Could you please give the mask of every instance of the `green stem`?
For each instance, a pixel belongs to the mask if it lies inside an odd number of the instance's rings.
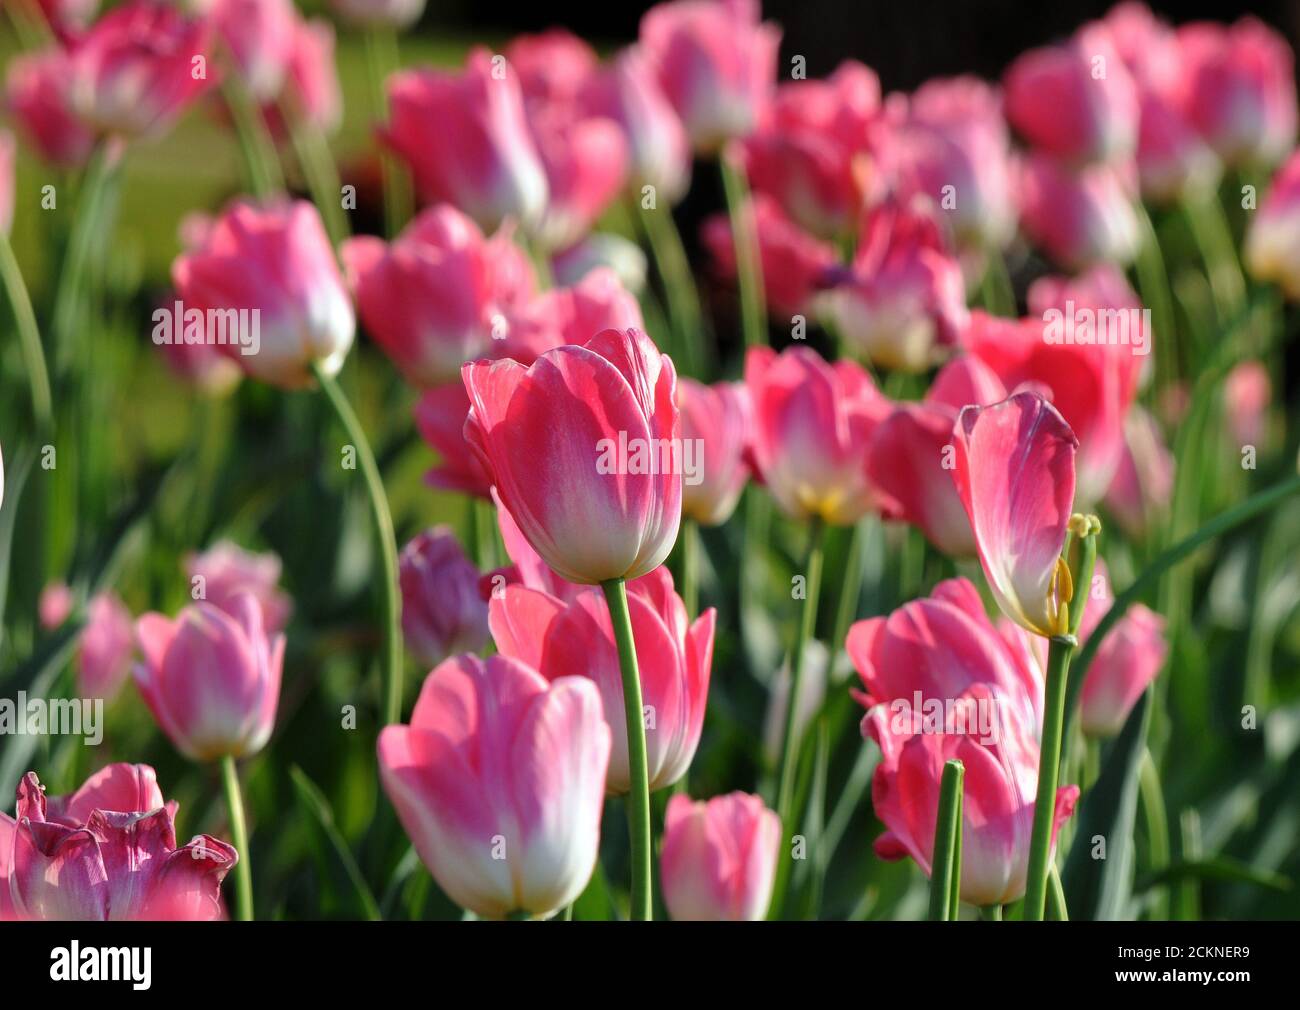
[[[396,724],[401,719],[402,697],[402,648],[396,540],[390,511],[381,476],[372,450],[361,425],[335,378],[324,373],[318,363],[313,362],[312,370],[355,449],[360,463],[368,494],[381,557],[385,647],[382,667],[384,682],[384,724]]]
[[[631,846],[631,862],[632,870],[630,919],[645,922],[652,918],[650,808],[643,704],[639,671],[624,579],[616,578],[602,583],[618,649],[624,701],[631,786],[627,801]]]
[[[788,837],[793,832],[792,805],[797,759],[799,751],[798,713],[807,643],[814,635],[823,557],[822,544],[824,526],[821,518],[815,517],[810,521],[808,548],[804,567],[805,581],[805,598],[790,661],[790,676],[785,715],[777,808]]]
[[[244,807],[235,761],[231,755],[225,755],[220,762],[225,796],[228,812],[233,845],[239,855],[234,869],[236,884],[236,915],[239,921],[253,921],[253,897],[250,853]]]
[[[350,234],[348,219],[341,202],[342,188],[338,171],[326,139],[319,126],[286,108],[282,112],[290,125],[291,137],[303,175],[322,218],[332,245],[336,250]]]
[[[1246,287],[1229,226],[1217,196],[1211,193],[1203,198],[1188,201],[1184,206],[1193,237],[1200,252],[1209,277],[1217,313],[1221,322],[1234,318],[1244,304]]]
[[[391,28],[375,27],[366,33],[365,44],[373,117],[376,124],[387,119],[387,102],[384,86],[385,78],[398,67],[399,60],[396,36]],[[396,236],[412,214],[413,196],[409,176],[390,151],[382,151],[381,156],[386,232],[389,239]]]
[[[106,203],[104,195],[117,158],[106,142],[97,149],[89,162],[84,175],[76,213],[55,298],[53,313],[53,335],[56,342],[56,366],[61,375],[74,359],[80,320],[85,299],[84,280],[92,245],[101,228],[103,212]]]
[[[1048,909],[1051,919],[1055,921],[1069,921],[1068,911],[1063,888],[1058,869],[1054,863],[1049,867],[1048,884]]]
[[[953,759],[945,763],[942,774],[932,857],[929,917],[931,921],[947,921],[954,918],[954,896],[959,890],[964,767],[961,761]]]
[[[680,374],[697,377],[703,373],[703,316],[698,293],[681,236],[670,208],[647,208],[638,200],[639,217],[666,293],[671,326],[682,355]]]
[[[862,555],[864,550],[865,532],[864,526],[871,520],[863,519],[853,526],[845,564],[844,580],[838,602],[832,640],[831,641],[832,653],[843,647],[850,627],[857,613],[863,577]]]
[[[1073,642],[1070,638],[1055,637],[1050,640],[1046,679],[1045,698],[1038,781],[1029,855],[1023,916],[1025,921],[1041,921],[1044,915],[1049,866],[1052,848],[1052,831],[1058,782],[1066,687]]]
[[[1170,846],[1167,815],[1159,774],[1149,748],[1144,748],[1139,780],[1140,796],[1148,838],[1150,871],[1156,874],[1168,867],[1170,860]],[[1159,920],[1166,919],[1169,911],[1168,890],[1162,885],[1155,889],[1157,897],[1152,909],[1152,918]]]
[[[1016,303],[1014,291],[1003,254],[1000,249],[994,247],[986,250],[987,263],[980,287],[981,302],[990,314],[1003,317],[1014,317],[1016,313]]]
[[[694,620],[698,613],[698,591],[700,540],[700,533],[697,521],[684,516],[682,524],[682,596],[688,619]]]
[[[256,198],[263,199],[284,192],[284,182],[275,145],[262,114],[239,74],[232,72],[227,74],[222,84],[222,93],[232,118],[245,162],[248,186]]]
[[[52,399],[49,378],[39,329],[27,287],[7,236],[0,230],[0,275],[13,312],[28,376],[33,416],[37,432],[44,435],[53,429]]]
[[[1003,919],[1003,910],[1001,904],[996,904],[987,906],[983,909],[983,916],[987,921],[1001,922]]]
[[[1152,331],[1162,340],[1165,349],[1156,355],[1157,366],[1174,367],[1174,375],[1165,374],[1159,384],[1161,388],[1175,377],[1177,371],[1176,360],[1179,344],[1176,338],[1173,299],[1166,267],[1156,231],[1144,207],[1140,202],[1135,205],[1142,234],[1136,262],[1139,287],[1143,302],[1152,312]],[[1148,340],[1152,339],[1152,334],[1146,334]]]
[[[733,236],[741,310],[742,331],[746,348],[767,345],[767,317],[762,266],[758,248],[753,210],[743,169],[724,153],[719,160]]]

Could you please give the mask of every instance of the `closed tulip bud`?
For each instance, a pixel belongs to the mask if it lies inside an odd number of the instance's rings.
[[[1175,469],[1175,461],[1167,446],[1159,425],[1153,416],[1141,407],[1134,405],[1124,425],[1125,447],[1103,500],[1108,511],[1132,539],[1141,539],[1158,527],[1159,519],[1164,515],[1173,493]]]
[[[275,552],[250,552],[228,540],[221,540],[204,552],[188,554],[184,561],[186,575],[190,582],[192,598],[204,600],[233,616],[239,616],[238,595],[250,593],[258,604],[264,629],[269,635],[282,631],[293,610],[292,599],[278,588],[282,570],[282,561]]]
[[[204,334],[209,339],[226,337],[222,349],[254,377],[277,386],[294,389],[312,383],[311,364],[315,362],[327,376],[336,374],[343,364],[355,334],[355,316],[320,217],[314,206],[302,200],[260,207],[238,201],[214,223],[200,246],[179,256],[172,265],[172,278],[187,313],[194,308],[206,314],[238,312],[252,330],[233,340],[228,333]]]
[[[85,125],[74,111],[71,103],[70,56],[65,50],[56,48],[15,56],[10,64],[6,79],[6,107],[18,128],[45,162],[63,168],[79,168],[85,165],[94,149],[96,138],[94,132]]]
[[[271,107],[263,107],[263,114],[277,131],[284,134],[291,128],[284,123],[286,113],[293,121],[307,123],[328,134],[334,132],[340,125],[343,113],[341,90],[335,63],[335,31],[330,23],[320,19],[295,19],[288,60],[285,86],[277,102]]]
[[[464,656],[445,661],[427,677],[409,725],[387,726],[377,744],[381,780],[416,851],[441,888],[457,903],[481,916],[496,918],[519,912],[546,917],[574,900],[585,887],[596,864],[610,735],[595,685],[580,677],[564,677],[552,683],[520,662],[497,655],[487,660]]]
[[[284,651],[284,636],[268,637],[263,627],[260,607],[252,593],[242,593],[232,601],[233,615],[207,602],[189,606],[174,620],[153,612],[138,619],[136,633],[145,661],[134,668],[136,682],[156,721],[178,750],[195,761],[209,761],[228,756],[239,758],[258,753],[270,737],[278,704]]]
[[[332,0],[331,6],[345,21],[357,27],[370,28],[378,26],[402,29],[410,26],[419,19],[425,8],[425,0]]]
[[[1018,187],[1020,217],[1025,234],[1055,261],[1073,270],[1101,263],[1127,264],[1136,254],[1140,240],[1132,188],[1119,170],[1109,165],[1097,165],[1073,170],[1049,156],[1034,153],[1026,157],[1020,165]]]
[[[258,102],[266,102],[276,97],[285,81],[291,56],[297,17],[292,0],[213,0],[204,12],[233,60],[232,72],[237,73],[252,98]]]
[[[1244,257],[1249,271],[1257,279],[1278,284],[1288,299],[1300,302],[1300,152],[1296,152],[1279,169],[1259,209],[1252,217],[1245,240]]]
[[[43,587],[38,600],[38,619],[42,628],[47,631],[53,630],[61,625],[71,614],[74,604],[74,598],[70,587],[61,582],[53,582]]]
[[[1141,190],[1144,197],[1157,203],[1169,203],[1188,197],[1204,197],[1213,191],[1222,174],[1222,164],[1170,100],[1152,93],[1143,93],[1141,101],[1141,119],[1137,159]]]
[[[594,584],[618,578],[633,579],[661,565],[674,544],[680,523],[683,467],[680,417],[675,401],[676,374],[671,359],[659,353],[649,338],[637,330],[604,330],[581,345],[565,345],[545,352],[528,368],[512,360],[466,363],[461,372],[472,405],[464,433],[492,478],[503,503],[531,545],[556,572],[571,582]]]
[[[87,624],[81,636],[77,669],[78,692],[83,697],[110,700],[114,698],[130,673],[132,659],[135,652],[134,621],[129,611],[115,594],[105,592],[92,597],[87,608]]]
[[[662,567],[628,585],[629,608],[641,680],[649,787],[652,791],[672,785],[685,774],[697,748],[701,734],[711,668],[716,612],[711,608],[690,624],[683,601],[674,591],[671,575]],[[631,788],[626,723],[618,651],[603,594],[592,588],[580,592],[569,602],[528,586],[506,585],[489,603],[489,622],[499,651],[536,669],[551,682],[575,674],[596,682],[613,739],[607,779],[608,792],[621,795]]]
[[[1233,367],[1224,381],[1225,418],[1229,433],[1236,447],[1251,445],[1258,447],[1268,436],[1268,411],[1273,398],[1272,384],[1267,367],[1258,360],[1247,360]]]
[[[784,512],[793,519],[817,517],[832,525],[850,525],[881,502],[866,473],[866,457],[872,432],[891,411],[891,405],[860,366],[846,359],[830,365],[811,348],[795,347],[778,354],[766,348],[751,349],[746,358],[745,377],[753,409],[752,456],[759,478]]]
[[[665,902],[674,921],[759,921],[765,918],[772,893],[782,836],[780,818],[757,796],[738,792],[693,803],[686,795],[674,795],[667,805],[661,861],[662,881]]]
[[[749,469],[746,461],[751,413],[748,391],[743,383],[718,383],[710,387],[690,379],[681,379],[678,386],[678,401],[681,412],[684,444],[702,446],[698,481],[685,480],[683,488],[683,513],[704,525],[719,525],[731,517],[749,476]]]
[[[425,531],[405,545],[399,559],[399,579],[402,595],[402,627],[407,646],[420,662],[432,668],[454,653],[479,651],[488,641],[488,609],[479,593],[479,571],[465,554],[450,527],[440,526]]]
[[[226,918],[219,885],[239,856],[229,844],[203,834],[178,848],[174,828],[176,802],[165,802],[152,767],[118,763],[99,770],[69,797],[47,797],[34,772],[27,772],[17,789],[17,820],[0,812],[0,919],[84,921],[167,920],[210,920]]]

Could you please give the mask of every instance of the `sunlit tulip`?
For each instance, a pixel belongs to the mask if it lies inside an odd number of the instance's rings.
[[[781,840],[781,823],[776,813],[766,807],[759,796],[736,792],[704,801],[692,802],[688,796],[675,794],[667,804],[661,862],[664,899],[672,919],[680,921],[758,921],[764,919],[772,893]]]
[[[502,501],[533,547],[562,578],[591,585],[618,578],[632,579],[658,568],[673,547],[680,522],[683,466],[680,417],[674,400],[676,375],[672,362],[640,331],[605,330],[582,345],[567,345],[547,351],[528,368],[512,360],[467,363],[461,373],[472,404],[464,433],[492,477]]]
[[[1300,152],[1295,152],[1278,171],[1258,210],[1251,217],[1245,242],[1244,257],[1249,271],[1257,279],[1278,284],[1289,299],[1300,302]]]
[[[485,229],[495,229],[507,216],[525,225],[534,225],[547,206],[547,177],[528,129],[518,77],[507,63],[494,64],[494,56],[484,48],[472,49],[462,71],[405,70],[388,78],[388,100],[392,118],[381,134],[385,142],[410,165],[419,195],[428,203],[447,202],[464,212]]]
[[[504,49],[504,56],[518,77],[525,100],[530,106],[552,104],[571,106],[577,103],[596,71],[599,58],[590,44],[567,29],[554,27],[538,33],[515,36]]]
[[[1074,500],[1077,439],[1059,412],[1037,392],[1020,392],[993,406],[967,406],[960,412],[955,430],[953,479],[972,526],[980,560],[992,592],[1004,614],[1030,632],[1048,637],[1068,632],[1069,575],[1061,555]]]
[[[686,772],[699,744],[710,676],[716,613],[711,607],[692,623],[665,567],[628,584],[628,598],[642,690],[649,788],[653,791],[672,785]],[[608,791],[624,795],[631,786],[623,692],[617,648],[608,608],[599,589],[582,590],[570,603],[522,585],[506,585],[489,603],[491,630],[499,651],[540,671],[550,681],[576,674],[593,680],[598,687],[613,740],[607,779]]]
[[[284,637],[266,635],[258,602],[251,593],[241,593],[231,603],[234,616],[206,601],[189,606],[174,620],[157,613],[144,614],[137,622],[136,633],[144,659],[134,670],[137,686],[159,725],[178,750],[193,760],[208,761],[227,756],[238,758],[258,753],[270,737],[278,704],[284,651]]]
[[[674,0],[652,7],[641,19],[639,39],[643,49],[658,71],[659,81],[681,118],[697,151],[715,152],[724,141],[751,133],[765,110],[774,90],[780,31],[773,23],[762,23],[759,0]]]
[[[1154,417],[1140,406],[1133,406],[1124,424],[1125,448],[1104,497],[1105,507],[1130,537],[1139,539],[1158,527],[1158,522],[1165,514],[1174,489],[1175,462]]]
[[[461,492],[483,498],[490,498],[491,478],[464,436],[464,429],[470,406],[464,383],[458,380],[424,391],[414,410],[415,422],[419,434],[440,455],[439,463],[426,474],[426,482],[434,487]]]
[[[495,655],[486,661],[466,655],[444,662],[427,677],[409,724],[385,727],[377,741],[381,780],[414,847],[440,887],[459,904],[481,916],[500,918],[514,912],[546,917],[575,899],[585,887],[596,864],[610,737],[595,685],[581,677],[564,677],[552,683],[518,661]]]
[[[534,277],[523,253],[504,232],[486,239],[472,220],[450,205],[443,204],[423,210],[390,245],[372,236],[355,237],[342,244],[341,255],[363,324],[412,384],[429,388],[458,378],[462,363],[480,357],[497,356],[495,342],[508,336],[507,312],[525,305],[533,292]]]
[[[612,119],[597,116],[581,117],[557,109],[540,109],[528,115],[538,155],[546,175],[548,196],[545,208],[532,230],[542,248],[549,250],[566,248],[579,240],[590,231],[600,216],[624,190],[628,166],[628,150],[623,131]]]
[[[417,21],[425,9],[425,0],[331,0],[332,7],[344,20],[359,27],[370,28],[376,27],[405,28]]]
[[[110,700],[114,698],[129,675],[135,650],[134,619],[119,597],[110,592],[102,592],[91,598],[87,606],[87,624],[81,635],[77,666],[77,687],[82,697]]]
[[[278,94],[286,78],[293,45],[297,16],[292,0],[212,0],[205,8],[205,15],[233,60],[233,68],[251,97],[258,102],[268,101]]]
[[[257,311],[257,342],[228,342],[221,348],[253,377],[288,389],[313,381],[309,366],[315,361],[326,375],[337,374],[354,339],[355,315],[317,209],[305,200],[262,207],[238,201],[215,222],[201,247],[182,254],[172,265],[172,280],[187,311]]]
[[[752,457],[763,484],[785,513],[796,520],[816,517],[833,525],[850,525],[879,503],[866,474],[866,457],[873,430],[891,412],[891,405],[860,366],[846,359],[830,365],[810,348],[792,347],[779,355],[767,348],[752,348],[746,357],[745,378],[753,409]]]
[[[506,339],[495,347],[492,356],[510,357],[524,364],[531,364],[543,352],[565,344],[583,344],[594,334],[607,329],[645,329],[639,303],[634,295],[625,288],[615,273],[607,268],[596,268],[570,287],[553,287],[536,295],[508,318]]]
[[[682,419],[682,436],[685,443],[694,443],[702,447],[699,480],[685,480],[683,488],[683,514],[705,525],[717,525],[726,521],[734,510],[749,476],[746,460],[751,415],[748,391],[742,383],[720,383],[708,386],[690,379],[681,379],[678,386],[678,402]]]
[[[295,20],[289,51],[285,85],[274,108],[263,110],[275,128],[286,131],[283,119],[286,112],[295,120],[307,123],[326,133],[333,133],[341,123],[343,113],[341,88],[335,64],[335,34],[333,26],[324,19]]]
[[[64,49],[56,48],[14,56],[6,76],[6,107],[24,136],[35,148],[44,161],[59,167],[78,168],[86,163],[95,145],[95,134],[77,116],[71,105],[70,57]]]
[[[132,137],[166,130],[207,88],[216,75],[216,68],[208,66],[210,26],[206,19],[191,19],[170,5],[147,0],[133,0],[108,12],[70,46],[71,101],[78,114],[97,132]]]
[[[899,403],[873,432],[867,460],[867,475],[883,496],[889,497],[889,517],[902,519],[918,527],[933,545],[952,558],[973,557],[977,550],[969,521],[950,475],[954,461],[953,430],[959,411],[969,403],[982,406],[1003,400],[1008,392],[995,374],[975,357],[963,356],[944,365],[921,403]]]
[[[193,599],[204,600],[233,616],[239,616],[237,597],[243,593],[251,593],[258,603],[264,628],[269,635],[281,631],[287,623],[293,608],[291,598],[278,588],[283,564],[276,552],[249,552],[228,540],[221,540],[203,552],[188,554],[183,563]]]
[[[34,772],[27,772],[17,789],[17,820],[0,812],[0,918],[82,921],[163,920],[209,920],[226,918],[219,887],[239,856],[229,844],[204,834],[178,848],[174,826],[177,803],[165,801],[151,766],[110,764],[91,776],[75,793],[65,797],[48,797]]]
[[[1031,154],[1021,162],[1017,188],[1022,226],[1027,236],[1053,259],[1067,268],[1081,268],[1100,263],[1127,264],[1136,254],[1140,240],[1131,187],[1117,170],[1107,165],[1090,166],[1075,171],[1047,155]]]
[[[488,641],[488,609],[479,593],[479,571],[469,559],[449,527],[439,526],[424,531],[405,545],[399,558],[399,579],[402,595],[402,627],[407,646],[422,664],[431,669],[452,654],[479,651]]]

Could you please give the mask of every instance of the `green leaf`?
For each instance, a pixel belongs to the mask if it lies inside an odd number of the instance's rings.
[[[1143,874],[1134,885],[1134,891],[1141,891],[1165,884],[1191,880],[1249,884],[1280,892],[1288,892],[1292,886],[1291,879],[1283,875],[1254,867],[1229,856],[1220,855],[1212,858],[1189,861],[1177,861],[1157,873]]]
[[[354,894],[366,918],[371,921],[379,921],[381,917],[378,904],[363,877],[354,857],[336,826],[332,810],[325,796],[297,764],[290,767],[290,775],[300,803],[313,817],[338,859],[353,889]]]

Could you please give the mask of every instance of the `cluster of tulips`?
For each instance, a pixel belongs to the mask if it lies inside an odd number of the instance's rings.
[[[1172,563],[1297,490],[1295,479],[1235,506],[1213,530],[1172,505],[1182,465],[1164,435],[1182,424],[1211,441],[1199,404],[1226,386],[1226,452],[1265,444],[1282,294],[1300,298],[1300,164],[1293,54],[1261,23],[1167,25],[1133,2],[1012,63],[999,85],[961,76],[886,95],[871,68],[850,59],[824,79],[811,79],[752,0],[669,0],[645,13],[636,43],[607,55],[562,28],[468,51],[458,69],[398,69],[396,33],[422,16],[422,0],[337,0],[333,15],[369,35],[377,84],[365,170],[340,176],[325,139],[342,119],[332,20],[302,18],[289,0],[125,1],[96,17],[96,0],[5,0],[25,48],[6,70],[5,112],[42,163],[81,181],[51,316],[34,310],[7,240],[0,251],[28,383],[33,447],[70,438],[56,401],[83,388],[58,362],[96,338],[95,243],[126,151],[159,138],[197,107],[240,141],[248,191],[218,212],[187,215],[172,266],[177,339],[154,342],[197,403],[249,382],[325,398],[342,428],[373,519],[378,732],[372,769],[425,869],[449,899],[480,918],[569,916],[616,836],[619,915],[733,920],[802,915],[824,883],[827,755],[856,698],[880,860],[911,859],[931,881],[930,913],[1065,917],[1058,853],[1097,776],[1098,741],[1145,732],[1168,651],[1166,620],[1137,599]],[[161,731],[184,758],[220,768],[230,843],[204,834],[177,845],[175,811],[147,764],[106,763],[67,798],[47,797],[35,771],[21,776],[13,817],[0,812],[0,919],[253,918],[255,902],[239,762],[273,753],[287,638],[296,628],[279,556],[220,540],[174,567],[193,599],[178,614],[132,613],[111,586],[46,584],[37,607],[43,634],[77,627],[75,695],[111,699],[131,680]],[[406,421],[438,455],[427,484],[470,501],[468,531],[429,526],[399,549],[382,466],[344,389],[359,323],[415,401]],[[691,764],[711,726],[710,681],[722,677],[726,666],[768,657],[769,724],[738,727],[764,754],[734,792],[692,799]],[[1204,333],[1176,314],[1149,208],[1183,208],[1204,256]],[[699,172],[719,170],[727,208],[703,223],[699,245],[735,311],[709,312],[672,212]],[[901,605],[863,617],[858,602],[871,547],[897,555]],[[0,231],[38,205],[14,207],[14,138],[0,133]],[[256,310],[257,347],[211,340],[211,319]],[[1240,258],[1220,198],[1240,181],[1249,224]],[[382,208],[385,235],[351,234],[359,190]],[[790,635],[773,651],[743,640],[757,610]],[[764,593],[778,552],[795,554],[789,593]],[[427,672],[412,708],[406,653]],[[736,584],[718,577],[724,552],[738,553]],[[310,199],[291,196],[290,162]]]

